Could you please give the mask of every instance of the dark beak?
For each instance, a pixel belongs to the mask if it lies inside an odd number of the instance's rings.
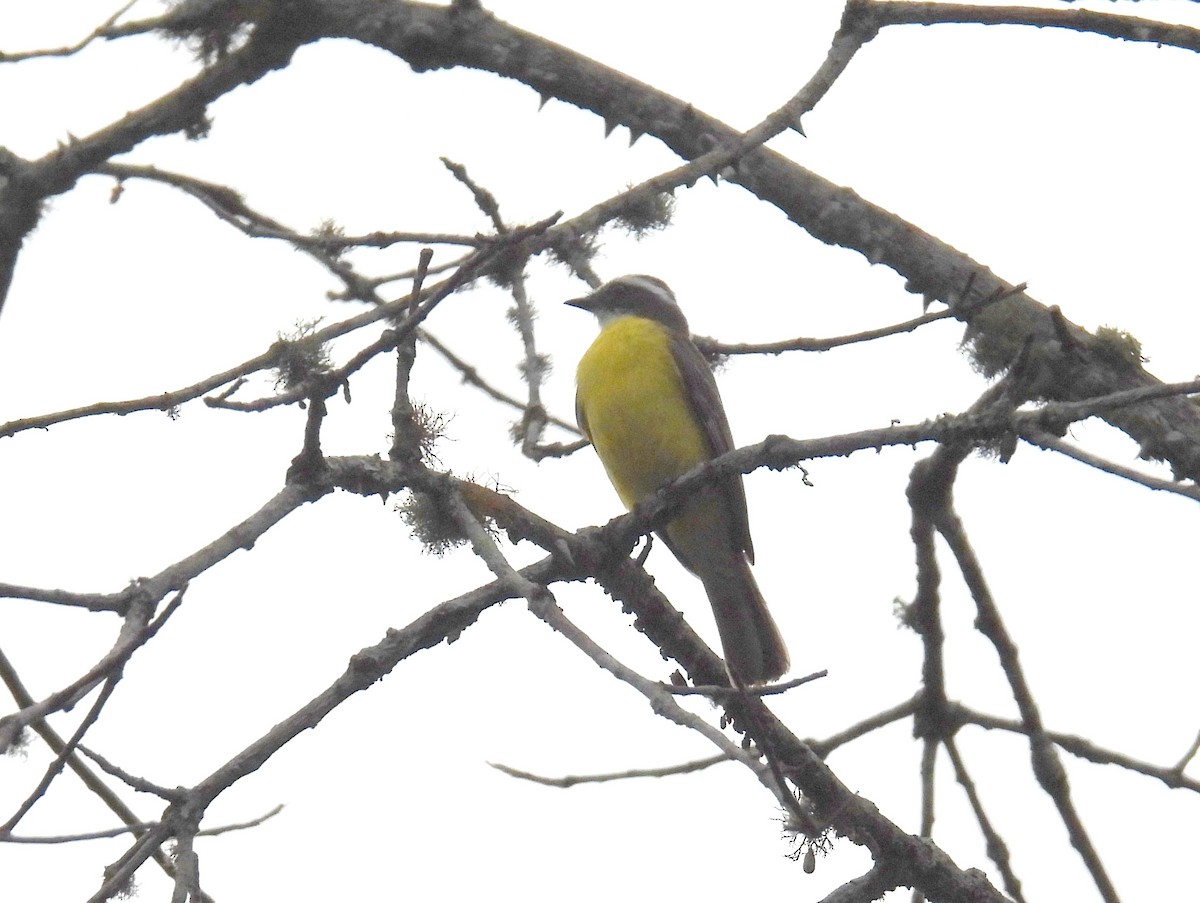
[[[574,307],[589,312],[594,312],[595,304],[595,294],[591,294],[583,297],[568,300],[564,302],[565,305]]]

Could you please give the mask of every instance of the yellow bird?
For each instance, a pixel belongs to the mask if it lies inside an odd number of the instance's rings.
[[[595,314],[602,330],[578,364],[576,410],[578,423],[592,443],[621,501],[630,508],[700,463],[723,454],[735,446],[712,371],[691,339],[687,321],[668,285],[655,277],[629,274],[606,283],[590,295],[565,303]],[[790,666],[785,644],[750,571],[753,555],[744,488],[739,474],[702,489],[658,535],[681,563],[701,580],[711,603],[731,678],[741,686],[780,678]]]

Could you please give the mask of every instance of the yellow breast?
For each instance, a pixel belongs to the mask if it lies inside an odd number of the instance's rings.
[[[593,444],[613,484],[627,508],[701,462],[713,456],[701,426],[697,422],[671,351],[669,332],[652,320],[629,316],[610,322],[581,359],[577,372],[578,400]]]

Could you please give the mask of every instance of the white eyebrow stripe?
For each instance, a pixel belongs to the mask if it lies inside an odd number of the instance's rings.
[[[649,292],[663,301],[672,305],[678,304],[668,285],[657,279],[640,275],[630,275],[617,278],[615,282],[636,286]]]

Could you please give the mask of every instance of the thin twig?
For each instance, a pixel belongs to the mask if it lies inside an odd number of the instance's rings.
[[[739,688],[715,685],[686,686],[662,685],[665,690],[677,696],[698,695],[719,699],[735,694],[747,694],[758,697],[781,694],[797,687],[828,676],[828,670],[824,669],[804,676],[773,684]]]
[[[27,835],[10,835],[0,838],[1,843],[37,845],[53,845],[75,843],[99,839],[109,839],[131,833],[138,833],[146,831],[157,826],[159,822],[146,822],[103,830],[60,835],[31,836]],[[280,804],[258,817],[247,821],[229,824],[201,830],[195,836],[216,836],[227,833],[244,830],[259,826],[283,811],[284,805]]]
[[[14,584],[0,583],[0,598],[23,599],[86,609],[92,611],[122,612],[129,602],[126,593],[101,594],[97,593],[79,593],[62,590],[23,586]]]
[[[525,403],[514,397],[503,392],[485,380],[479,373],[477,368],[450,350],[442,341],[426,330],[419,330],[418,334],[420,339],[427,344],[460,373],[463,382],[473,386],[491,398],[522,412],[529,410]],[[548,423],[575,435],[579,435],[578,427],[573,423],[554,416],[547,416]],[[578,448],[586,447],[587,441],[572,444]]]
[[[393,407],[391,413],[393,441],[389,454],[392,460],[408,464],[418,464],[423,456],[422,430],[416,420],[416,414],[409,392],[411,373],[416,360],[417,331],[410,328],[404,340],[396,343],[396,370]],[[433,253],[432,248],[424,248],[421,252],[406,311],[402,314],[404,324],[416,314],[421,297],[421,291]]]
[[[427,290],[419,306],[392,328],[353,355],[341,366],[323,375],[322,380],[327,396],[334,394],[358,371],[379,355],[390,351],[407,338],[444,299],[473,281],[512,246],[518,246],[530,236],[545,231],[555,220],[557,216],[514,230],[506,241],[494,243],[484,250],[473,254],[448,278]],[[210,406],[245,411],[260,411],[304,400],[311,395],[312,387],[306,383],[280,394],[250,402],[235,402],[213,399],[205,399]],[[336,325],[344,332],[386,317],[395,317],[409,309],[409,297],[408,293],[402,298],[388,302]],[[331,334],[329,328],[317,331],[306,337],[305,341],[317,343],[325,341]]]
[[[944,742],[958,782],[963,788],[986,843],[986,847],[989,858],[995,863],[1003,879],[1005,891],[1018,903],[1024,903],[1020,882],[1012,868],[1011,858],[1006,844],[991,822],[984,809],[977,788],[967,769],[954,737],[947,737]]]
[[[922,745],[922,752],[920,769],[921,787],[921,809],[920,836],[932,839],[935,816],[935,786],[937,751],[940,744],[936,738],[925,738]]]
[[[497,578],[526,599],[532,613],[562,635],[603,669],[640,692],[649,700],[656,714],[699,733],[715,745],[726,756],[747,766],[786,809],[796,809],[797,803],[782,781],[772,776],[770,768],[762,765],[757,758],[736,745],[722,732],[679,705],[667,688],[644,677],[621,663],[566,617],[547,586],[529,580],[508,562],[493,539],[467,505],[453,482],[441,481],[441,499],[468,539],[473,549]]]
[[[1177,766],[1158,766],[1100,746],[1083,737],[1046,730],[1045,734],[1052,742],[1073,756],[1098,764],[1113,765],[1144,776],[1156,779],[1172,789],[1185,789],[1200,794],[1200,781],[1186,777]],[[952,716],[962,724],[970,724],[989,730],[1003,730],[1028,736],[1030,732],[1028,726],[1017,720],[1002,718],[976,711],[961,704],[955,704]]]
[[[1198,733],[1188,750],[1174,767],[1172,770],[1181,776],[1198,752],[1200,752],[1200,733]]]
[[[1123,40],[1173,46],[1200,52],[1200,29],[1136,17],[1082,9],[1041,9],[1024,6],[982,6],[967,4],[924,2],[903,2],[899,0],[875,0],[870,5],[880,27],[910,24],[932,25],[941,24],[971,24],[1031,26],[1041,28],[1060,28],[1085,33],[1091,33]]]
[[[730,760],[729,756],[722,753],[707,758],[660,768],[632,769],[626,771],[586,775],[568,775],[557,778],[539,775],[502,764],[489,762],[490,766],[509,776],[548,786],[567,788],[580,784],[598,783],[647,777],[665,777],[696,772]]]
[[[743,750],[718,729],[676,703],[673,696],[656,681],[651,681],[625,666],[604,650],[568,619],[549,594],[530,605],[533,613],[566,638],[605,671],[642,693],[650,703],[656,714],[702,735],[721,750],[723,756],[746,766],[766,789],[787,809],[796,806],[795,799],[771,777],[769,768],[759,761],[758,757]]]
[[[11,63],[36,58],[59,57],[67,57],[76,54],[97,39],[109,37],[108,33],[117,20],[135,4],[138,0],[129,0],[99,26],[75,44],[51,49],[44,49],[20,52],[8,52],[0,51],[0,63]]]
[[[984,576],[982,568],[967,538],[962,523],[947,500],[936,519],[938,530],[950,548],[977,608],[976,626],[988,638],[998,655],[1024,723],[1028,726],[1033,772],[1039,784],[1055,804],[1066,828],[1071,842],[1081,857],[1103,899],[1110,903],[1120,903],[1115,888],[1072,800],[1065,771],[1044,728],[1038,708],[1019,661],[1016,645],[1007,632]]]
[[[133,774],[118,766],[97,751],[82,744],[78,745],[79,752],[91,759],[101,770],[120,781],[130,788],[139,792],[156,796],[165,801],[170,802],[178,801],[182,796],[178,789],[157,784],[139,776]]]
[[[861,721],[842,731],[822,740],[806,739],[804,743],[824,759],[835,750],[867,734],[913,715],[919,703],[920,695],[919,692],[910,699],[900,704]]]
[[[137,816],[120,798],[76,753],[68,757],[67,764],[89,790],[123,822],[135,833],[140,834],[144,823]],[[24,708],[34,704],[34,698],[24,685],[7,657],[0,650],[0,674],[18,706]],[[45,720],[30,726],[44,741],[56,756],[66,749],[66,742]],[[174,878],[175,864],[161,848],[150,849],[149,855],[168,877]],[[205,903],[212,902],[205,896]]]
[[[153,637],[181,602],[186,588],[182,586],[176,596],[157,619],[151,619],[156,601],[145,596],[129,608],[113,648],[84,674],[62,689],[48,696],[40,702],[22,708],[16,712],[0,719],[0,751],[7,750],[26,726],[46,718],[49,714],[69,708],[90,692],[94,687],[118,673],[135,651],[140,648]],[[0,828],[0,833],[11,829],[17,822],[11,821]],[[74,747],[68,742],[68,751]]]
[[[120,674],[116,672],[109,675],[104,681],[99,694],[85,717],[44,772],[42,777],[33,789],[4,824],[0,826],[0,839],[6,838],[48,790],[51,784],[60,774],[88,729],[95,723],[119,682]]]
[[[724,355],[767,354],[775,355],[790,351],[821,352],[848,345],[911,332],[924,325],[956,317],[957,313],[952,310],[942,310],[888,326],[837,337],[823,338],[799,337],[767,343],[725,343],[706,337],[692,337],[695,343],[704,353]]]
[[[1051,450],[1102,471],[1139,484],[1153,490],[1167,492],[1200,501],[1200,486],[1157,478],[1101,457],[1063,441],[1040,429],[1021,431],[1021,438],[1033,445],[1044,449]]]

